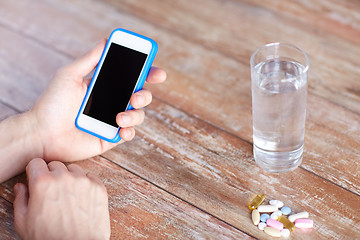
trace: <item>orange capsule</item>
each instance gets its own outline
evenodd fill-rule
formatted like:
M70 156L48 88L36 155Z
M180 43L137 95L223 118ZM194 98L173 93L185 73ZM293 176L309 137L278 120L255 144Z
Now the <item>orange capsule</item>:
M283 223L284 227L285 228L291 231L294 231L295 229L295 224L292 222L286 217L282 215L283 216L279 216L277 220L278 221L282 223Z
M251 210L255 209L263 202L265 198L265 194L260 194L256 195L250 203L249 205L249 209Z

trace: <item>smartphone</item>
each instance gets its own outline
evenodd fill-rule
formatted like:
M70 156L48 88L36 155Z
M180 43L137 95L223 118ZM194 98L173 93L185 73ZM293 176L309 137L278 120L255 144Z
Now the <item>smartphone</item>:
M100 60L97 66L79 111L75 121L76 128L109 142L116 142L120 141L119 131L120 129L116 122L116 117L119 112L123 112L130 109L133 109L129 102L133 93L142 89L149 71L158 49L156 42L151 39L124 29L115 29L111 34L108 40Z

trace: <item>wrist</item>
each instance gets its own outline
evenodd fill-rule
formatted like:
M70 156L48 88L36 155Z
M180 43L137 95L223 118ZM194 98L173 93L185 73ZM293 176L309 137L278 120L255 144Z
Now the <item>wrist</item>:
M31 160L35 158L43 158L43 139L41 138L40 129L37 119L34 113L30 110L30 111L23 113L19 115L19 121L23 123L24 128L23 129L23 134L26 136L23 136L23 141L26 147L28 158L27 156L28 162L27 160L26 164Z
M0 123L0 133L1 131L0 142L1 147L0 150L0 167L0 183L24 171L30 160L37 157L42 158L43 154L42 145L35 119L30 112L27 112L13 116L5 120Z

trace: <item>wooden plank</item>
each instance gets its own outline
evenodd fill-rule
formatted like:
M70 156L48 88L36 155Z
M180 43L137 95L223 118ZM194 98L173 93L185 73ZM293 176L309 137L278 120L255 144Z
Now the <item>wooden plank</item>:
M15 109L11 108L10 107L6 105L1 102L0 103L0 121L6 118L16 114L18 112Z
M9 202L13 203L14 201L14 193L13 189L16 183L20 182L25 183L27 182L26 174L24 173L22 173L0 184L0 197L1 197Z
M257 7L268 9L277 14L283 15L289 18L296 18L303 23L330 33L351 42L358 44L360 44L360 14L359 16L360 5L359 1L353 0L344 1L330 0L313 1L309 0L301 1L298 0L288 1L285 5L278 1L274 2L275 1L251 0L241 0L247 4L259 6Z
M360 132L360 115L354 114L341 107L334 104L325 102L314 96L308 97L308 104L314 108L308 108L307 117L305 139L305 144L304 161L302 167L312 172L353 192L359 196L360 192L360 137L358 133Z
M99 157L84 161L76 162L88 172L91 172L102 179L108 191L109 199L109 206L111 221L111 239L215 239L252 239L254 238L213 217L178 198L160 189L156 186L123 169L107 160ZM15 181L11 180L3 184L6 188L12 188ZM6 236L8 237L16 234L11 233L11 228L8 227ZM26 182L26 178L17 180L20 182ZM5 216L12 216L9 212ZM0 210L1 208L1 199L0 197ZM0 225L5 223L0 221ZM9 197L13 199L13 195Z
M57 69L69 61L69 58L56 53L52 50L31 39L25 38L20 34L15 33L1 26L0 27L0 47L1 51L0 64L0 100L10 106L22 112L28 110L34 103L51 79Z
M306 239L345 238L357 235L359 230L349 230L348 225L356 229L360 218L357 213L360 199L359 195L342 188L321 177L311 174L303 168L284 174L268 174L255 165L252 155L252 146L233 135L224 132L207 124L203 121L189 117L186 113L182 112L155 100L148 109L146 122L137 128L138 136L134 141L122 145L104 154L106 158L110 159L161 187L185 200L194 204L240 229L246 229L252 236L263 238L262 234L252 225L247 207L248 201L251 194L263 192L271 199L281 199L297 212L307 210L315 221L315 229L309 234L302 235L300 231L293 235L295 239ZM341 180L342 174L334 174L334 178ZM358 179L349 179L355 182L358 190Z
M0 196L0 220L1 218L0 225L0 239L5 240L11 240L20 239L16 232L15 233L14 223L13 218L14 220L13 212L13 208L11 204L2 198Z
M203 119L250 142L252 141L251 104L250 78L248 67L240 64L236 61L219 53L197 45L176 36L170 36L165 30L159 30L146 23L120 13L114 12L106 5L96 2L94 6L102 11L108 11L113 15L107 17L108 23L101 23L110 29L119 21L126 23L131 27L138 29L142 32L153 32L163 49L158 58L160 63L169 72L169 81L161 86L152 87L156 97L160 98L183 110ZM344 187L349 187L351 191L359 193L359 182L358 178L359 166L358 161L350 161L348 159L359 159L359 135L354 133L359 132L359 116L327 102L311 94L309 95L308 114L305 148L310 150L305 152L305 158L303 166L307 169ZM92 39L100 33L100 28L94 19L100 18L101 13L93 12L93 16L87 20L92 23L91 28L84 24L84 20L88 15L84 16L83 9L90 8L85 4L75 2L71 13L78 13L73 16L74 20L73 29L88 29L86 37ZM54 6L35 2L36 7L44 10L44 14L54 15L58 19L68 19L69 10L66 6L61 4L54 10ZM53 35L47 36L45 32L49 26L44 21L35 19L36 27L31 27L32 31L26 33L35 38L37 33L39 40L52 42ZM60 41L64 30L60 23L54 22L52 34L59 36L56 41ZM81 41L90 46L84 38L72 36L79 42L75 46L79 45ZM346 124L337 117L346 115ZM74 49L70 46L67 53L71 54ZM324 142L330 136L332 143ZM221 71L208 71L208 69L221 69ZM344 149L334 154L334 149ZM319 125L324 127L315 132ZM332 120L331 128L326 128ZM351 163L351 168L347 167L348 161ZM189 26L196 27L194 24L188 23ZM62 45L54 44L54 48ZM61 49L57 51L67 51L67 49ZM330 113L328 109L336 109ZM333 136L341 136L333 140ZM178 7L186 8L182 4ZM167 6L163 2L162 7ZM199 22L205 24L204 20ZM195 18L195 14L190 16ZM222 111L213 111L217 109ZM344 177L335 177L340 175ZM184 14L178 10L180 14Z

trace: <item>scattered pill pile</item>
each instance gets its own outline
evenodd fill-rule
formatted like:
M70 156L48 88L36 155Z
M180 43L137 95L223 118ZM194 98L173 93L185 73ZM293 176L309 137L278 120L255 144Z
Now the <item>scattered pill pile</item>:
M249 204L249 209L252 210L251 217L253 222L258 228L266 233L271 236L276 237L290 237L290 232L295 230L295 228L299 228L308 229L313 227L313 220L309 219L309 215L308 212L302 212L294 214L291 214L292 212L290 207L286 206L279 200L270 200L268 205L262 204L265 199L265 194L257 194Z

